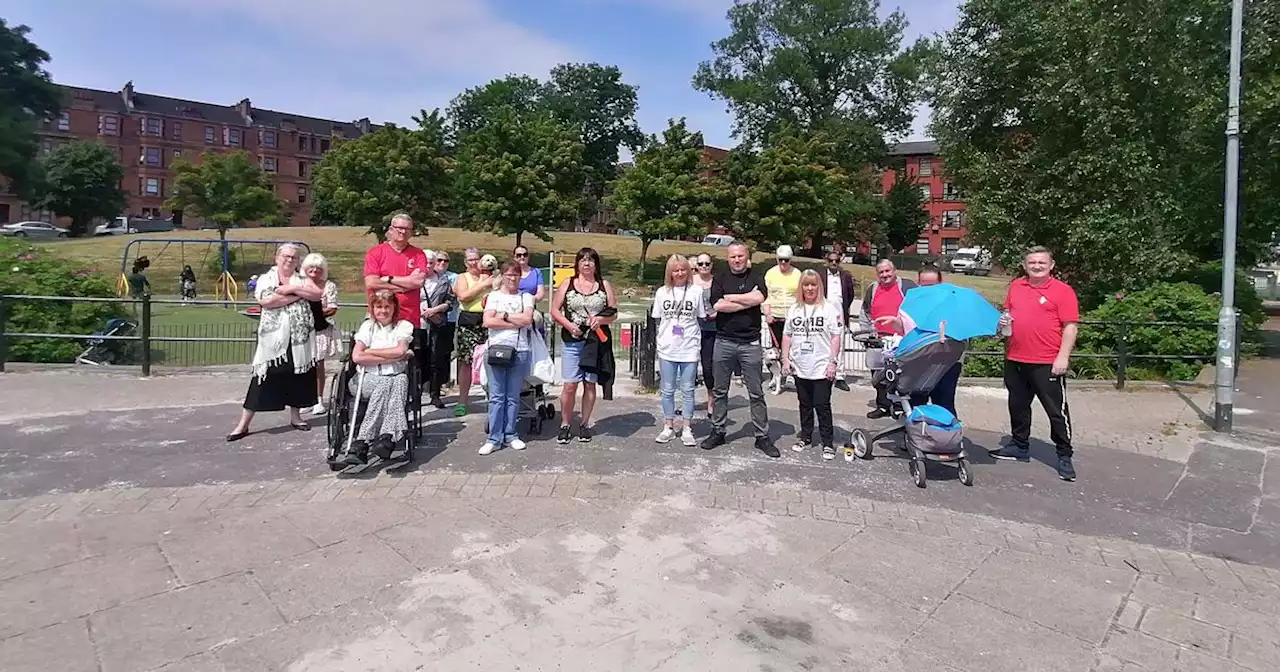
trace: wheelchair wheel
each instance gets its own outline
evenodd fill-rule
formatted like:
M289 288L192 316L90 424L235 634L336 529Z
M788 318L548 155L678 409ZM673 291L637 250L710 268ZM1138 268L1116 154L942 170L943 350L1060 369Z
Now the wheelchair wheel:
M957 462L958 472L958 479L964 486L973 486L973 477L968 460L965 458L959 458Z
M328 402L329 412L326 417L327 450L326 455L326 461L332 471L341 471L346 465L332 463L333 459L345 449L345 443L349 429L348 424L350 420L349 398L342 386L343 377L341 372L332 375L329 385L329 395Z
M909 470L916 486L920 488L926 488L927 484L925 458L913 455L909 463Z

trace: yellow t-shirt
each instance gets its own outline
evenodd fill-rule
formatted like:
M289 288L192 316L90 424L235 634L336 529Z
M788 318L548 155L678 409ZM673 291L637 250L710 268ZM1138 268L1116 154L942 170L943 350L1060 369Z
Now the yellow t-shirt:
M768 293L767 302L770 307L772 316L778 318L785 318L789 310L795 303L800 281L801 274L800 270L792 269L791 273L784 275L776 265L765 273L765 282Z
M461 304L460 309L463 312L484 312L484 303L489 293L485 291L470 302ZM491 281L487 278L483 277L477 279L464 272L459 275L460 289L469 289L474 286L473 283L487 283Z

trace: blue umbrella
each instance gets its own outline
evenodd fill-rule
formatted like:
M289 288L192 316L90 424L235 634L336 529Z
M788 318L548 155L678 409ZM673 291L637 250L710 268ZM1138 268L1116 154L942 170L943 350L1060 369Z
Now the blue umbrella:
M971 289L946 283L914 288L907 292L899 309L911 318L918 330L943 334L950 339L965 340L981 336L991 336L997 333L1000 314L983 296Z

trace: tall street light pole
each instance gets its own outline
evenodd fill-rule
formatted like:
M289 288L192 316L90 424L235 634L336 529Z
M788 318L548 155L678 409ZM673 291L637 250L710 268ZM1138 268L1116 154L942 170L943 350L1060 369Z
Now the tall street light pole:
M1215 372L1215 429L1220 432L1228 432L1232 430L1234 385L1236 369L1236 317L1234 304L1237 225L1238 215L1238 189L1242 31L1244 0L1232 0L1229 71L1229 91L1226 133L1226 174L1224 216L1222 303L1218 321L1218 342Z

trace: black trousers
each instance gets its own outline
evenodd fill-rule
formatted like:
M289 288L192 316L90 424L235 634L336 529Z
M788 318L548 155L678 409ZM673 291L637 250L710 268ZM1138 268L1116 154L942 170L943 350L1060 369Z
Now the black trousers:
M450 367L454 345L455 324L444 323L425 330L421 329L415 330L415 338L420 337L420 355L419 362L420 380L430 396L439 396L444 385L448 383L451 374Z
M962 372L963 362L958 362L945 373L931 392L924 394L913 394L910 398L910 403L913 407L931 403L943 407L958 417L955 405L955 399L958 382Z
M1059 456L1072 456L1070 415L1066 395L1066 376L1053 376L1050 364L1030 364L1005 360L1004 380L1008 393L1008 405L1010 414L1012 441L1014 448L1025 450L1029 445L1032 422L1031 407L1033 398L1039 400L1049 419L1051 438Z
M714 353L716 337L716 331L701 331L700 356L700 360L703 383L710 394L714 391L715 376L714 375Z
M833 381L825 379L811 380L796 377L795 382L799 403L800 429L798 437L803 440L811 441L813 432L813 417L816 413L822 446L834 446L834 435L831 396Z

